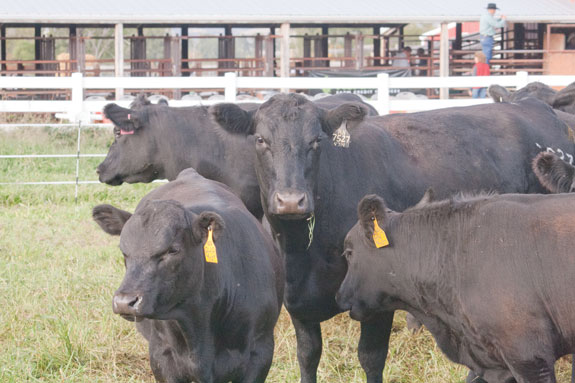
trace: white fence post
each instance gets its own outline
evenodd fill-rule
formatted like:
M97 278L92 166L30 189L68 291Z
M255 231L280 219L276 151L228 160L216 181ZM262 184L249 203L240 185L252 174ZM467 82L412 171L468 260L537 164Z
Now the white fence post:
M528 85L529 81L528 71L519 71L516 73L517 83L517 88L515 89L519 89L524 87Z
M228 102L235 102L236 100L237 88L237 77L236 73L230 72L226 73L225 74L225 101Z
M72 80L71 99L71 107L69 113L69 119L73 122L77 122L82 119L83 109L84 90L83 87L83 74L78 72L71 75Z
M389 82L389 73L381 73L377 75L377 89L378 95L377 104L377 108L380 115L384 115L389 114L390 110Z

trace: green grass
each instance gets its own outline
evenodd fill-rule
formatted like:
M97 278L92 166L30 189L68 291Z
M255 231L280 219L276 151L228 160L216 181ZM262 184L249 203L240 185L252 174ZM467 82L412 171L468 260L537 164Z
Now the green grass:
M123 265L118 246L118 238L105 235L91 219L91 208L98 203L110 203L131 212L143 196L158 185L126 185L114 187L98 185L80 185L78 203L74 203L74 186L0 186L0 382L153 382L147 358L147 345L132 324L114 315L111 308L111 299L123 276ZM395 321L384 381L398 383L419 382L431 383L464 382L466 369L446 360L427 331L414 335L405 330L405 313L398 313ZM366 380L356 357L359 325L344 314L322 324L324 339L323 355L319 370L320 382L360 382ZM0 134L0 154L21 153L74 153L76 149L76 134L36 128ZM74 180L75 160L26 160L0 159L0 182L54 180ZM276 328L276 351L268 382L297 382L299 375L296 357L295 335L288 316L284 311ZM107 130L85 130L82 151L88 153L105 153L112 134ZM82 162L80 179L96 179L95 168L101 159L89 159ZM570 366L566 360L557 363L560 382L569 382Z

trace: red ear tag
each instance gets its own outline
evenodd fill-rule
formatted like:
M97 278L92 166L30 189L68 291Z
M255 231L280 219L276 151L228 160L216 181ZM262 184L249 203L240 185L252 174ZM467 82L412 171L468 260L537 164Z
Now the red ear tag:
M133 135L134 133L134 131L127 131L120 129L120 134L123 135Z

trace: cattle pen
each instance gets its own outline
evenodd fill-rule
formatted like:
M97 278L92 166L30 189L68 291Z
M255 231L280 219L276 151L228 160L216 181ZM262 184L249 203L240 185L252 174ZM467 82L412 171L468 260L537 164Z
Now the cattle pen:
M390 383L462 383L470 381L467 366L452 362L428 328L412 329L408 312L397 309L385 324L391 327L383 372L366 365L366 344L381 341L380 332L361 332L374 324L355 321L348 310L314 323L327 300L313 300L320 280L332 282L340 276L332 270L348 255L347 224L356 220L360 191L390 199L385 190L365 187L373 180L396 185L398 199L408 201L416 184L431 186L479 185L477 179L496 180L509 163L519 164L500 178L509 183L535 169L534 152L574 165L575 117L561 109L535 91L527 92L545 102L519 99L528 85L537 82L548 95L575 88L575 0L500 0L498 15L505 14L508 22L495 33L490 76L473 76L474 54L482 50L479 20L488 3L456 0L391 2L355 0L273 2L267 0L196 2L177 0L100 0L92 3L73 0L23 0L0 2L0 308L0 383L42 382L49 383L156 383L150 345L135 325L116 313L113 301L128 267L119 236L111 238L96 219L96 206L113 207L122 214L135 215L148 196L178 183L155 162L159 156L228 186L250 210L249 196L264 204L267 179L282 173L276 140L252 119L244 136L230 136L218 117L218 108L249 112L266 102L291 97L304 105L318 105L320 132L291 124L283 131L296 149L306 149L305 161L286 163L286 180L317 164L314 153L321 153L320 180L340 180L308 195L316 209L302 219L305 261L284 280L303 278L319 263L305 264L309 259L328 260L298 293L286 294L274 332L273 360L266 383L309 383L301 361L318 353L306 351L299 322L310 321L320 329L317 383L377 382ZM341 96L348 108L369 110L366 120L345 119L331 124L322 119L331 111L321 100ZM377 128L398 136L388 142L371 135L356 164L333 155L357 149L362 127ZM554 361L557 383L575 382L575 352ZM278 250L286 239L297 246L289 231L278 231L268 202L264 223L276 235ZM222 251L216 224L208 226L213 253ZM487 99L470 98L472 88L493 86ZM548 133L560 125L567 133L565 146ZM264 278L260 269L246 266L246 281ZM267 167L249 166L262 153L272 158ZM376 220L387 233L392 248L400 247L380 217ZM317 182L313 171L304 171L305 183ZM406 67L401 58L408 46L413 51ZM572 233L570 222L561 222L560 233ZM255 298L247 310L252 316L261 300ZM138 126L139 108L145 108L146 121ZM282 125L257 108L258 117ZM413 229L406 232L412 244L418 240ZM214 287L194 289L208 297ZM325 149L346 140L348 148ZM487 252L498 240L481 242ZM557 219L555 215L541 214L541 221ZM571 106L575 115L575 92L570 93ZM225 231L243 225L226 222ZM155 220L165 229L174 222ZM502 289L494 292L519 300ZM253 238L245 247L265 241ZM375 277L385 281L387 274L378 272ZM382 151L369 156L371 146ZM156 178L138 177L145 171ZM314 303L295 307L309 298ZM172 245L166 254L178 252ZM226 258L218 253L222 267Z

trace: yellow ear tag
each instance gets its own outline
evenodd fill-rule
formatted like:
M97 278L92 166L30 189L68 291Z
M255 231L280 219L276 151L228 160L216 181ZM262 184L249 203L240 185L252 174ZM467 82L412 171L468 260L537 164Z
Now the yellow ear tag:
M377 220L374 216L373 220L374 222L374 226L373 239L376 246L378 248L384 247L389 245L389 242L385 233L380 227L378 224Z
M212 237L212 228L208 226L208 237L206 242L204 246L204 250L206 262L211 263L218 263L216 248Z

